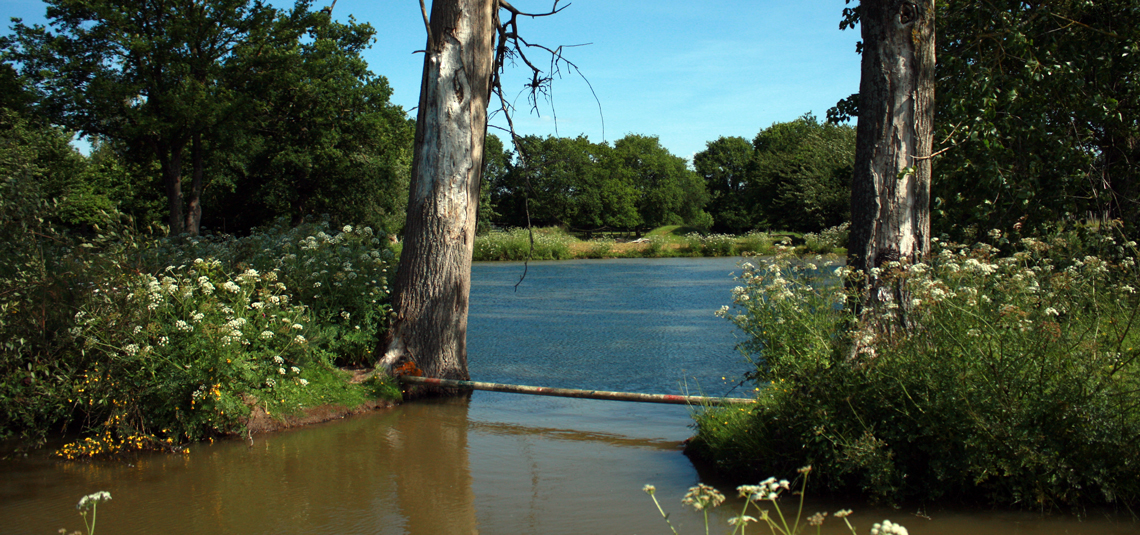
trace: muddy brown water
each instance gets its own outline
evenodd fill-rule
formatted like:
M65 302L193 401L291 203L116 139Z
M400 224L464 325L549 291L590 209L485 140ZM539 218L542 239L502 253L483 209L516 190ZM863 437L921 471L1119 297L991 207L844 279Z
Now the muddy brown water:
M48 533L84 528L74 506L82 495L106 489L114 498L99 508L98 534L184 533L425 534L476 533L671 533L642 487L650 482L679 533L704 533L702 516L679 503L688 487L704 480L731 495L731 485L701 473L681 452L681 442L692 432L686 407L475 392L470 400L421 402L296 430L253 437L253 442L227 441L192 446L189 455L145 455L131 462L81 463L57 461L42 453L0 463L0 534ZM711 314L729 299L735 259L663 259L534 263L516 293L512 288L522 271L520 264L477 264L474 271L469 339L472 377L486 381L661 393L741 394L734 381L748 366L733 349L735 330ZM882 510L859 504L808 504L807 511L855 508L852 520L864 535L872 523L886 518L905 524L912 534L1140 534L1140 525L1121 517L1093 514L1082 517L986 511ZM732 501L709 515L713 533L729 533L727 521L741 504ZM822 533L849 533L831 518Z

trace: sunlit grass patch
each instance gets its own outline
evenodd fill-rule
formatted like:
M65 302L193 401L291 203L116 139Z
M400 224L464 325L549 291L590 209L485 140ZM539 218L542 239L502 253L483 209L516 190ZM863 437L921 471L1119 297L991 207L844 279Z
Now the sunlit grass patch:
M570 244L577 240L556 227L536 228L531 231L526 229L494 230L475 239L473 259L479 261L559 260L571 258Z

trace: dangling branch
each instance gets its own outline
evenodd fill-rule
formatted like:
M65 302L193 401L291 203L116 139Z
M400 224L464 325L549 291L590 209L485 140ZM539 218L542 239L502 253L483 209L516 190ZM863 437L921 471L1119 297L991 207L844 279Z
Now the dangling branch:
M505 0L498 0L494 23L498 36L491 90L500 102L499 110L494 113L502 112L506 120L510 136L523 168L527 168L528 157L513 124L514 105L504 96L501 76L508 61L513 64L520 59L531 71L531 79L525 86L524 91L529 90L528 98L533 113L540 114L538 100L540 94L551 102L553 111L551 87L555 77L561 78L563 69L573 69L586 83L598 104L604 136L604 118L600 101L590 82L581 72L578 66L563 56L562 49L584 45L560 46L554 49L538 44L530 43L520 36L518 29L518 17L537 18L551 16L567 8L570 4L559 6L560 0L554 0L550 11L542 13L529 13L519 10ZM524 271L515 287L516 291L518 286L525 278L534 249L534 237L529 215L529 196L534 190L527 173L524 197L530 246L524 265ZM550 54L550 65L545 71L534 63L527 55L527 50L537 49ZM506 11L510 16L504 23L499 10ZM557 113L553 110L555 121L555 128L557 133Z

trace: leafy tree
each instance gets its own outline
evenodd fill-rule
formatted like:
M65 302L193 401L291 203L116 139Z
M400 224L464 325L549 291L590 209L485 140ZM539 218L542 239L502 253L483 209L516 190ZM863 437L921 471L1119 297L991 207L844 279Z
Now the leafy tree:
M297 224L306 216L329 215L334 222L368 224L397 234L404 224L414 126L400 107L390 103L391 90L385 78L371 73L361 55L376 33L371 26L350 21L345 24L330 21L325 19L309 30L308 36L293 46L268 52L274 57L259 60L272 66L237 89L244 102L241 122L224 132L227 150L217 149L212 165L219 176L230 177L231 190L217 189L216 201L230 217L229 227L248 228L287 215Z
M247 61L260 56L259 51L295 42L304 29L316 23L307 0L301 0L287 16L257 0L218 0L207 2L188 0L47 0L51 29L38 25L28 26L16 20L13 41L6 46L5 60L14 61L39 92L41 110L54 121L84 135L104 137L158 161L168 208L168 223L171 231L197 233L201 215L200 197L204 184L203 173L208 151L229 118L236 116L237 102L232 91L235 82L257 70ZM183 178L187 166L190 170L189 194L183 193Z
M940 4L937 139L945 139L945 152L937 162L934 195L941 230L966 238L978 238L991 228L1037 228L1061 220L1087 217L1122 220L1133 233L1140 218L1140 184L1137 163L1140 153L1140 78L1140 14L1134 2L1122 0L1099 2L989 0Z
M746 195L749 184L748 170L754 155L753 146L746 139L739 137L722 137L707 143L707 149L694 156L693 163L697 173L704 178L709 197L708 211L714 222L712 228L717 231L737 234L746 232L755 227Z
M1140 150L1140 87L1134 74L1140 70L1140 14L1131 1L1117 0L1102 2L980 0L937 4L938 20L936 81L938 92L934 139L941 141L933 171L932 190L935 231L966 241L981 239L989 228L1013 229L1030 232L1064 221L1087 218L1119 220L1134 235L1136 221L1140 221L1140 187L1136 165ZM860 97L854 94L828 113L829 120L841 121L859 114ZM847 10L841 27L852 27L859 17L859 7Z
M480 200L477 227L477 232L481 234L488 232L494 222L499 220L503 215L495 211L499 205L492 192L497 191L505 185L511 169L511 153L505 149L501 140L493 134L488 134L485 139L484 158L484 164L482 176L483 184L480 190Z
M762 226L804 232L815 232L841 224L849 219L852 166L854 162L855 130L849 127L821 123L809 112L795 121L774 124L760 132L753 141L754 156L749 169L749 186L742 196L753 209L750 228Z
M644 226L652 228L664 225L675 225L686 224L703 228L710 226L712 222L704 208L708 201L708 195L703 179L688 168L684 159L673 155L661 145L657 137L630 134L615 142L614 151L623 168L632 175L638 194L638 209Z
M605 227L624 229L633 227L640 222L636 204L637 196L631 175L621 167L622 162L614 156L614 151L609 145L592 143L585 137L569 138L525 136L517 139L519 153L525 154L512 170L508 183L493 193L511 215L510 224L521 227L527 223L527 215L523 210L529 210L529 222L538 225L559 225L588 231Z

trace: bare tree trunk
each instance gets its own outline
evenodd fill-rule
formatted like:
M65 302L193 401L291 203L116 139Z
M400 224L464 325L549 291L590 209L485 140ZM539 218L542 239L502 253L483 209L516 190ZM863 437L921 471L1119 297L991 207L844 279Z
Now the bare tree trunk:
M191 150L192 170L192 180L187 212L185 218L185 229L191 236L198 236L199 234L202 211L201 200L204 160L204 151L201 145L201 133L194 133L192 140Z
M383 344L384 354L377 366L386 370L410 360L429 377L468 380L466 337L471 262L476 225L488 103L494 64L495 0L442 0L433 2L417 120L405 240L393 288L392 308L395 315Z
M930 246L929 193L930 189L935 55L933 0L862 0L861 5L863 48L855 163L851 197L852 221L848 254L848 265L865 273L891 260L915 260L927 253Z
M182 147L159 144L159 151L160 165L166 192L169 212L168 217L169 231L171 235L177 235L184 232L184 223L182 215L182 193L181 189L182 157Z
M890 261L915 262L925 256L930 248L930 220L929 203L934 95L935 44L933 0L863 0L860 5L863 47L855 162L851 196L852 221L848 251L848 265L864 274L859 284L866 290L865 301L856 305L868 313L893 300L899 307L887 315L899 320L893 325L872 326L877 330L908 326L907 312L909 304L898 281L889 285L882 283L871 271ZM854 351L862 351L857 343Z

